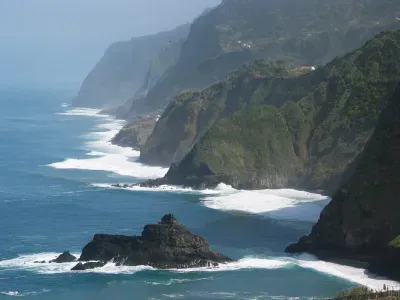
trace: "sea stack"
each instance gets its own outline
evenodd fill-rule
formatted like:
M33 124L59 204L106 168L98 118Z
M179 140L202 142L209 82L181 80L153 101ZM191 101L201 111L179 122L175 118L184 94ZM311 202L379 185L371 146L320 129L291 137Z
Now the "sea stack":
M164 215L159 223L145 226L141 236L131 236L100 234L95 234L92 240L85 246L79 259L80 262L98 261L104 263L112 261L118 265L130 266L147 265L160 269L178 268L178 269L198 267L216 267L220 263L232 261L229 257L211 249L208 243L204 238L194 234L187 230L172 214ZM83 268L73 268L76 270Z

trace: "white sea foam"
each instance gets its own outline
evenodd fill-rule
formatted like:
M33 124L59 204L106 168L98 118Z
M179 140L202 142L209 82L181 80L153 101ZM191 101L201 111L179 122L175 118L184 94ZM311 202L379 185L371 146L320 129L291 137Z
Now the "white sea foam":
M61 106L65 108L66 107L70 106L70 104L66 103L62 103L62 105Z
M190 282L202 281L209 280L213 280L213 277L207 277L203 278L199 278L183 279L182 278L178 279L173 279L167 280L166 282L154 281L156 282L149 281L144 282L147 284L154 285L167 285L167 286L175 284L180 284Z
M174 269L170 271L182 273L195 272L211 272L232 271L244 269L278 269L286 267L290 265L291 262L277 258L266 259L264 258L247 257L237 261L229 263L224 264L220 264L218 267L202 268L178 269Z
M124 148L111 144L110 140L117 134L124 124L122 120L117 120L105 115L99 115L100 110L81 108L76 108L60 114L74 116L101 117L99 120L100 123L96 125L96 131L90 132L84 136L83 149L88 151L86 155L91 157L82 159L74 158L68 158L63 161L50 164L49 166L58 169L73 169L111 172L119 175L145 179L150 178L156 178L164 176L167 171L167 168L148 166L138 162L140 153L129 148Z
M377 290L381 290L385 285L393 289L400 290L400 283L380 277L375 277L371 274L367 274L364 269L341 265L333 263L321 261L311 255L304 254L297 257L246 257L234 262L222 264L215 268L170 269L169 272L182 273L187 273L194 272L198 273L205 272L227 272L248 269L263 269L268 270L297 267L314 270L315 271L362 285ZM48 263L48 261L57 257L59 253L37 253L39 254L22 255L16 258L0 261L0 269L5 270L11 270L20 269L45 274L72 273L71 269L77 262L60 264L52 263ZM149 266L136 266L132 267L126 266L117 266L113 263L109 263L103 267L91 270L81 271L74 271L80 273L127 274L133 274L142 271L154 271L155 269ZM168 285L176 283L182 283L189 280L208 280L208 278L202 278L200 279L173 279L165 283L159 283L160 284ZM46 263L35 263L35 261L46 261ZM157 285L158 283L149 282L147 283ZM79 258L78 253L73 254Z
M143 187L135 186L126 188L127 190L136 191L162 192L185 193L196 194L200 195L203 203L206 207L217 210L228 211L239 211L248 213L262 215L271 218L281 220L292 220L314 222L317 220L324 206L329 202L329 198L325 196L302 191L288 189L270 190L257 190L253 191L243 190L237 190L226 184L219 184L216 189L196 190L180 186L164 185L156 187ZM95 186L105 188L116 188L109 184L94 184Z
M17 291L10 291L6 292L1 292L1 294L11 296L23 296Z
M60 115L75 116L90 116L107 117L107 115L105 115L99 114L101 110L97 109L83 108L77 108L79 107L60 113L56 113Z
M150 187L132 186L125 188L123 190L134 191L159 192L170 192L176 194L188 194L207 195L211 195L218 194L221 192L217 190L195 190L190 188L182 187L184 186L163 185L159 185L161 186L154 187ZM112 189L121 189L121 188L113 186L112 184L104 183L99 183L95 184L91 184L95 187L105 188Z
M23 297L30 295L35 295L45 293L51 291L47 289L44 289L38 292L34 291L30 292L26 292L12 291L1 292L0 294L6 295L6 296Z
M224 185L219 187L217 195L209 194L202 198L205 206L213 209L227 211L240 211L255 214L263 215L270 218L282 220L291 220L308 221L313 222L317 220L323 208L328 202L329 198L321 195L300 191L287 189L273 190L258 190L254 191L240 190L236 190Z
M184 298L184 295L182 294L161 294L165 297L174 299L177 298Z
M77 262L65 263L49 263L49 261L56 258L60 253L43 253L22 255L12 259L0 261L0 269L20 269L45 274L56 274L74 272L70 270L77 264ZM109 263L100 268L96 268L92 270L80 271L78 273L93 273L116 274L131 274L145 270L152 270L153 268L149 266L135 266L131 267L125 266L117 266L113 263ZM73 253L74 256L79 257L80 253ZM43 261L46 263L39 263Z
M394 290L400 290L400 282L393 281L380 277L369 274L367 275L364 269L347 266L323 261L317 259L313 256L308 254L301 254L296 261L296 264L301 267L310 269L333 276L345 279L346 280L363 285L375 290L383 290L384 285Z

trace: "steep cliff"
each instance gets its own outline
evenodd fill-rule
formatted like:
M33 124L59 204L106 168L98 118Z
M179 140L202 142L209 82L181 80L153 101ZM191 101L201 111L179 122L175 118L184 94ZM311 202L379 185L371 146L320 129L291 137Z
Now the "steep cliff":
M207 131L215 122L224 116L230 115L252 99L257 99L257 89L267 76L274 79L278 75L275 71L277 63L269 61L255 61L255 62L247 64L236 71L224 80L214 84L204 90L187 90L177 95L166 109L152 134L143 147L141 153L141 160L148 164L165 165L169 166L171 163L178 162L189 152L192 147Z
M182 52L178 63L170 69L167 76L161 80L143 97L134 102L130 110L133 115L165 108L177 93L185 89L202 89L217 80L223 79L226 75L247 61L259 58L288 57L297 64L315 64L324 63L359 46L366 40L384 29L398 26L395 13L400 12L400 3L390 0L377 1L349 0L273 0L269 1L259 0L225 0L221 5L200 17L193 23L189 35L182 48Z
M118 42L109 47L102 58L85 79L78 94L73 100L73 105L86 107L103 108L116 107L121 105L134 95L142 86L147 74L153 74L158 77L166 59L171 59L171 63L168 63L167 67L175 63L179 53L181 41L185 39L189 30L189 25L184 25L172 30L138 38L134 38L128 41ZM173 51L169 51L171 45L179 45L176 47L172 47ZM178 46L178 53L174 52ZM158 63L161 59L163 63ZM150 64L152 66L149 71Z
M377 123L379 114L386 105L400 77L400 31L383 32L366 43L363 47L333 61L320 69L298 76L291 70L275 70L282 74L278 76L265 75L256 77L259 86L251 89L253 93L248 94L246 89L237 90L238 94L224 103L224 113L214 118L215 123L205 125L211 128L204 134L200 134L193 148L183 160L171 168L166 176L166 180L176 184L188 184L206 182L225 182L241 188L273 188L287 186L312 190L322 190L329 194L335 191L341 183L343 173L347 167L363 149ZM261 169L265 168L268 172L254 172L251 178L247 172L253 169L254 158L261 155L273 162L276 158L279 162L282 150L277 146L266 147L270 142L270 136L261 134L258 141L252 130L266 124L280 126L275 121L256 118L252 112L263 109L264 105L275 105L289 133L290 143L283 143L288 160L296 164L289 173L285 167L275 169L276 173L270 172L266 163ZM189 128L201 127L201 123L182 121L181 128L189 124ZM213 107L205 107L201 114L211 114ZM194 96L194 101L185 104L188 108L199 103ZM234 153L243 153L243 158L239 159ZM246 127L245 118L253 127ZM174 120L186 120L175 115ZM243 99L238 107L236 99ZM243 84L251 85L249 78ZM286 178L282 181L277 181L273 178ZM248 174L240 178L236 174ZM233 111L243 108L233 115ZM292 153L298 158L293 160ZM215 103L220 103L217 96ZM236 132L243 125L242 131Z
M306 1L306 3L289 1L225 1L217 9L195 22L183 49L180 62L169 70L168 74L156 84L146 97L137 101L131 108L132 113L140 111L136 105L156 103L167 105L162 120L156 128L143 149L141 158L145 163L167 165L180 161L198 139L214 121L226 115L220 108L215 107L212 119L205 122L193 122L195 114L201 121L203 113L211 103L216 106L217 101L223 108L225 102L235 102L227 99L239 94L244 99L238 102L249 101L251 97L262 98L268 93L271 83L253 84L254 78L242 73L241 77L230 85L224 84L227 80L216 80L229 70L218 64L223 60L229 64L223 65L233 67L237 65L228 59L247 54L248 58L263 57L281 57L293 65L306 64L316 64L327 61L335 56L362 45L364 41L382 28L400 28L400 23L395 19L396 12L400 10L400 3L392 1ZM185 87L200 89L212 80L218 82L195 97L188 92L178 96L178 102L171 96ZM218 43L207 43L207 50L202 48L201 31L206 29L217 34L210 40L219 39ZM242 86L250 83L244 94L233 85ZM182 78L186 83L170 91ZM204 76L204 84L200 84L199 69ZM189 100L183 101L184 96L197 104L185 105ZM211 25L214 21L217 31L212 31ZM193 79L196 84L185 84ZM215 70L221 73L217 76L213 76ZM207 94L219 94L210 98ZM189 132L185 131L188 127L193 129ZM205 58L213 54L215 58ZM315 174L316 178L325 174ZM262 70L258 77L264 76ZM197 61L198 67L193 69ZM304 24L303 28L297 24Z
M368 142L363 152L358 156L350 170L351 174L350 178L334 195L331 202L323 211L318 222L313 228L310 235L302 238L298 243L287 247L288 252L309 252L332 257L343 255L358 257L365 255L371 263L371 270L400 279L400 225L399 221L400 195L400 84L390 98L386 108L381 113L377 127Z

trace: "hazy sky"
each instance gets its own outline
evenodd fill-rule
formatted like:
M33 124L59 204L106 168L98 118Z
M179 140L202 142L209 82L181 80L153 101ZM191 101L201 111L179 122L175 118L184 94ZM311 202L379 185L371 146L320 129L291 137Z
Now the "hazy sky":
M110 43L173 28L181 24L191 21L208 7L217 5L222 0L0 0L0 86L9 85L15 85L44 86L49 85L74 87L80 83L94 64L98 61Z

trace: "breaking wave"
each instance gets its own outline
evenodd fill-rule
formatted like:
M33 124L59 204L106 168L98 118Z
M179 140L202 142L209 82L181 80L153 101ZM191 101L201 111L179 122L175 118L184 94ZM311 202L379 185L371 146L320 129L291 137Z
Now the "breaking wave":
M227 272L248 269L263 269L267 270L280 269L288 269L298 267L312 270L372 288L377 290L382 289L384 285L394 289L400 289L400 283L379 277L375 277L366 273L364 269L336 264L319 260L311 255L303 254L297 257L246 257L234 262L222 264L215 268L172 269L167 271L174 273L184 273L195 272L199 273L208 272ZM126 274L133 274L142 271L158 271L150 266L117 266L113 263L109 263L103 267L84 271L70 271L77 262L60 264L52 263L48 263L48 261L57 257L59 253L40 253L36 254L22 255L12 259L0 261L0 269L5 271L19 269L44 274L77 273ZM195 279L172 279L165 283L150 282L146 283L155 285L162 284L167 285L183 283L188 280L209 280L209 278L200 278ZM79 253L75 253L74 256L79 256ZM46 261L46 263L37 263L42 261Z
M111 144L111 139L117 134L124 124L124 121L114 119L109 116L99 114L100 110L81 108L75 108L59 114L64 115L94 117L98 118L99 122L96 126L96 131L90 132L84 136L85 141L83 147L87 152L88 158L68 158L63 161L53 163L48 166L58 169L71 169L112 172L119 175L145 179L163 177L167 171L167 168L148 166L138 162L140 153L129 148L125 148Z
M208 194L202 199L205 206L213 209L225 211L240 211L254 214L263 215L270 218L281 220L290 220L314 222L316 221L325 205L329 202L329 198L322 195L301 191L287 189L269 190L271 189L250 191L246 190L235 190L224 185L217 189L217 195Z

